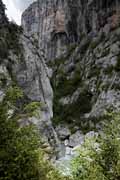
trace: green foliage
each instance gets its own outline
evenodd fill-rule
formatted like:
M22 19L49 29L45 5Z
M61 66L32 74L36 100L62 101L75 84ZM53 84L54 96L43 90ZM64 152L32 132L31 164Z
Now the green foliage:
M38 109L40 109L41 105L41 103L39 102L32 102L28 104L27 104L24 109L24 110L28 115L29 116L35 116L40 115L38 113Z
M38 170L39 164L38 160L39 154L38 148L39 146L39 142L38 138L37 133L33 126L26 127L22 128L19 128L18 123L13 119L12 118L8 119L8 117L7 113L8 109L6 105L4 104L0 104L0 154L0 171L1 177L0 175L0 180L5 180L5 179L9 180L13 179L24 179L22 180L33 179L31 178L38 180L39 178L39 168Z
M102 148L101 155L101 161L100 161L102 166L104 170L104 173L108 179L113 180L119 180L120 178L120 114L116 114L118 115L110 115L111 119L112 119L110 123L105 126L105 136L102 137L101 142L101 150Z
M58 90L61 95L64 96L72 94L76 89L76 88L81 82L81 80L80 73L75 73L73 78L69 79L68 80L65 74L63 74L60 78L56 88L56 93L57 91Z
M111 121L105 123L104 132L100 137L96 138L97 137L87 138L84 143L80 148L78 152L79 152L79 156L74 159L72 163L72 167L73 175L74 180L93 180L91 179L98 180L119 180L120 178L120 116L119 114L109 115L109 121L111 118Z
M84 114L84 113L88 113L91 109L91 100L92 96L88 91L87 89L83 89L80 94L77 100L74 102L70 104L71 103L64 105L62 105L59 101L60 98L56 97L55 98L57 99L54 99L54 117L53 121L56 125L57 124L61 122L64 122L64 119L66 123L71 124L72 122L72 125L75 124L79 126L81 122L80 120L80 116ZM69 90L68 92L70 92Z
M74 180L70 177L65 176L61 176L61 174L56 170L54 169L48 173L47 176L48 180Z
M10 87L7 92L7 94L4 100L5 101L0 104L0 175L0 180L23 179L23 180L34 179L38 180L40 176L39 167L41 162L38 161L40 157L40 154L42 159L43 155L41 155L40 145L40 140L38 137L37 131L35 127L31 125L23 128L20 128L17 122L15 117L13 117L9 118L8 113L10 107L8 107L8 100L11 105L11 106L15 104L16 100L22 97L23 95L21 90L16 86L14 87ZM41 172L41 175L43 175L43 172Z
M15 22L9 22L11 23L7 23L6 25L0 27L0 56L1 60L8 58L9 52L9 50L12 50L14 54L15 53L18 56L22 55L22 51L20 50L23 50L22 44L21 46L19 39L21 38L19 38L21 33L22 33L22 28L14 23Z
M18 86L14 85L10 87L9 87L6 93L5 101L8 102L13 103L11 104L15 104L17 100L23 97L23 92L22 91Z
M7 94L2 103L0 103L0 180L68 180L69 178L61 176L59 172L53 168L53 167L50 162L49 162L45 160L45 156L46 156L42 148L42 143L40 138L39 137L38 131L36 127L32 124L27 126L21 127L20 124L15 115L10 117L9 118L8 112L16 102L19 98L23 97L23 94L20 89L16 86L12 87L10 87L7 92ZM32 111L33 111L37 108L39 104L36 102L34 102L30 104L25 107L27 112ZM8 107L8 103L9 101L9 105Z
M73 169L72 168L74 180L93 180L91 179L98 180L103 180L105 179L103 174L101 166L97 163L96 158L97 160L97 154L101 153L99 151L97 152L96 149L96 148L98 145L95 138L86 138L85 142L81 147L79 150L79 155L78 157L74 159L72 163Z
M14 50L13 51L16 55L20 55L21 51L22 49L23 51L22 45L20 43L19 39L20 35L22 32L22 28L13 22L10 22L7 27L7 32L8 30L7 36L6 43L7 41L8 49Z

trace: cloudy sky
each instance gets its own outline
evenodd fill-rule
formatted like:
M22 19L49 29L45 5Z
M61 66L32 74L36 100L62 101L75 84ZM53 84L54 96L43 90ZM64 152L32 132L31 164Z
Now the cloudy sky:
M29 5L31 3L36 0L3 0L4 4L5 4L7 9L6 13L10 20L14 20L17 24L20 24L21 22L21 14Z

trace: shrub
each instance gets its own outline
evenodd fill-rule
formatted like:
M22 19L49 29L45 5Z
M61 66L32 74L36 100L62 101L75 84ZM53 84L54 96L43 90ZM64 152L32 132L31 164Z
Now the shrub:
M90 179L99 180L119 180L120 178L120 115L118 114L110 115L111 121L105 123L104 132L99 138L94 137L86 139L84 144L80 147L79 152L79 156L74 159L72 163L72 168L73 176L74 180L81 180L79 179L86 180L92 180Z
M10 87L9 87L6 93L5 102L8 103L8 102L14 104L15 104L17 100L23 97L23 92L22 91L18 86L14 85Z
M27 104L24 109L24 110L28 115L29 116L35 116L39 115L38 110L39 108L40 110L41 104L40 102L32 102L28 104Z
M9 88L3 102L0 103L0 180L67 180L68 178L64 178L58 171L54 169L50 162L46 161L45 158L45 154L42 148L42 143L40 138L38 132L37 128L33 125L26 126L24 127L20 127L16 117L15 115L10 117L9 118L8 112L15 104L16 101L23 96L23 94L20 89L16 86ZM38 103L34 102L25 107L27 112L30 110L33 111L38 107ZM8 100L9 102L9 107L8 104Z

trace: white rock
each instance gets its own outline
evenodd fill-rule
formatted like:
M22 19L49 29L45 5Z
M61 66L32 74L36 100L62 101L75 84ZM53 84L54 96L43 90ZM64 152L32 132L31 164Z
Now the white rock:
M66 153L64 154L69 155L71 155L72 151L72 148L68 147L66 147Z
M65 139L69 137L71 133L67 126L62 125L58 125L60 126L56 127L56 131L60 139L64 140Z
M70 136L69 141L69 145L70 147L74 147L83 143L84 141L84 135L80 132L82 131L77 131L76 133Z

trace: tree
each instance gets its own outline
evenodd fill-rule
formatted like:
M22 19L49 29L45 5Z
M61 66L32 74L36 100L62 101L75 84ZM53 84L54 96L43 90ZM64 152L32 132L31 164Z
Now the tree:
M26 126L24 127L20 127L18 121L18 114L8 112L10 111L10 110L15 108L16 105L18 100L20 100L23 96L23 94L20 88L16 86L14 86L9 88L4 99L0 104L0 180L67 180L70 178L68 177L63 177L51 164L51 163L45 160L45 154L42 148L42 143L39 136L37 128L33 125ZM24 108L25 107L22 108L26 110L27 115L29 115L29 110L31 110L31 112L34 116L34 111L35 111L39 104L34 102L29 104Z
M40 148L40 139L38 138L37 129L32 125L21 128L20 128L16 118L12 116L9 116L9 109L14 106L17 99L22 97L21 89L20 91L19 88L15 87L13 88L9 88L7 95L4 99L4 100L0 105L0 180L6 180L4 179L10 180L15 179L26 180L31 179L38 180L41 174L41 176L43 176L43 172L39 169L40 162L39 161L40 155L42 158L42 152Z

